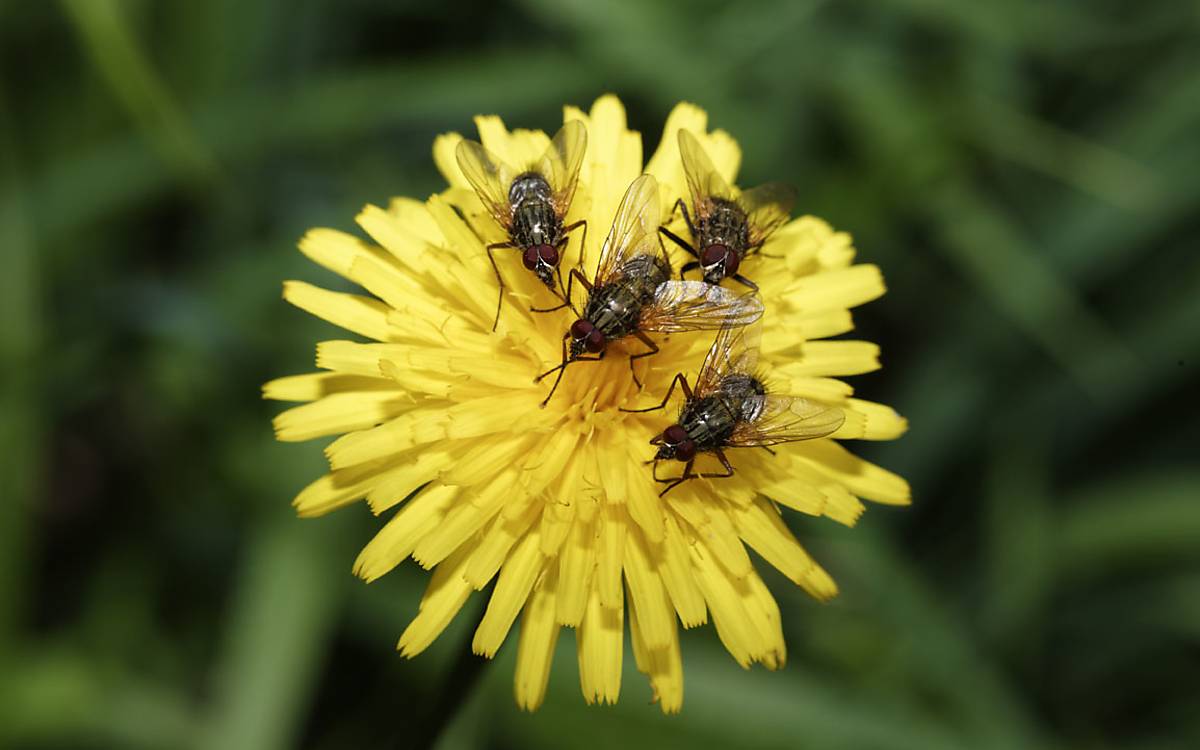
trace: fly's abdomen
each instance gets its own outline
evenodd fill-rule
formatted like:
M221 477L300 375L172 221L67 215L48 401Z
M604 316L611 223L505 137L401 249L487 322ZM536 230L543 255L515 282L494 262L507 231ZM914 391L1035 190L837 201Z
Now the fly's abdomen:
M702 248L711 245L723 245L742 253L749 245L749 224L745 212L734 202L713 199L715 205L710 213L698 228L699 242Z
M588 319L611 340L625 337L637 331L642 309L653 300L657 287L668 278L669 272L657 258L647 255L638 255L629 259L615 272L615 281L593 290L587 309Z
M592 304L589 304L588 319L610 340L622 338L631 334L636 328L642 304L628 285L618 283L608 285L593 292Z
M737 422L734 414L722 400L714 395L700 398L688 404L681 415L679 423L695 443L698 450L711 450L725 445L735 429Z

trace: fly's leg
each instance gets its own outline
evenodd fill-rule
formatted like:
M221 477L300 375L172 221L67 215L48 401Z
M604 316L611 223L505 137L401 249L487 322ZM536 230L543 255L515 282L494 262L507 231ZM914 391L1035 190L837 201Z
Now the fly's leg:
M695 239L697 233L688 209L682 198L678 198L672 211L672 215L675 210L680 210L691 234Z
M567 340L569 336L569 332L564 332L561 342L561 361L559 365L541 374L534 379L534 384L538 383L547 376L557 371L558 375L549 393L540 405L540 408L544 408L556 390L562 377L564 369L569 363L567 347Z
M564 302L567 298L567 295L561 272L561 268L556 266L555 270L555 274L558 282L559 291L563 296Z
M696 477L692 472L694 459L688 461L681 476L674 478L659 479L655 477L656 481L663 483L669 483L667 487L659 494L660 499L672 489L685 482Z
M490 244L485 248L498 282L499 290L497 306L496 312L492 329L493 333L497 328L504 294L505 284L499 270L493 255L493 251L497 249L520 249L510 242L503 242Z
M571 289L570 284L577 278L584 287L590 292L593 286L577 267L572 269L568 283L568 295L570 295Z
M663 483L672 481L676 478L670 478L664 479L657 476L657 470L661 460L656 458L646 462L653 464L652 473L652 477L656 482Z
M583 230L582 238L580 246L579 259L577 265L582 266L586 266L586 244L588 228L587 220L579 220L563 228L563 238L560 240L560 244L565 245L567 241L567 235L575 229L582 226Z
M776 451L775 451L769 447L764 445L760 446L758 446L773 456L776 455Z
M688 253L694 257L699 257L696 249L690 244L672 232L664 226L659 226L659 234L665 236Z
M544 409L554 394L565 372L565 367L569 364L577 362L584 362L599 361L604 359L605 352L598 356L594 357L582 356L567 360L558 366L547 372L542 374L537 380L539 381L544 377L557 370L558 374L552 387L549 393L539 406Z
M662 482L671 481L671 483L661 492L659 496L663 496L672 489L682 483L691 479L700 478L729 478L735 475L735 471L722 450L718 448L714 451L716 456L727 472L722 474L706 473L693 473L694 459L688 462L685 467L683 474L673 481L669 480L656 480Z
M759 292L759 288L757 284L740 274L734 274L731 278L755 292Z
M633 379L638 388L642 389L642 384L638 378L634 369L634 360L652 355L659 352L659 347L641 331L637 331L633 333L639 340L649 348L649 350L635 355L631 355L629 359L629 365Z
M680 279L683 279L685 274L700 267L700 263L697 261L693 261L685 264L681 267L680 272Z
M705 473L697 474L694 476L705 478L728 478L734 476L735 471L721 448L715 448L714 453L725 469L727 473L721 474Z
M553 312L569 306L574 310L571 300L574 279L578 278L584 287L590 291L592 286L577 268L573 268L569 275L568 281L563 304L549 308L530 308L532 312L542 313Z
M593 286L579 269L580 268L576 267L570 271L568 279L565 302L571 308L573 312L577 312L572 303L573 283L577 278L583 287L589 292L592 290Z
M547 313L557 311L562 309L568 306L567 302L563 302L562 304L555 306L547 308L543 308L529 307L530 311L536 313Z
M670 385L667 394L659 405L642 409L628 409L620 408L619 411L630 413L644 413L663 409L669 401L677 384L681 385L686 398L689 402L693 397L693 393L687 381L686 376L681 373L677 373Z
M538 383L551 374L557 372L558 374L548 396L540 403L540 408L544 408L552 397L561 381L566 367L573 362L586 361L601 361L607 353L606 351L595 357L580 356L572 359L568 357L567 340L570 334L568 332L563 335L561 343L561 361L559 365L541 374L534 379L534 383Z

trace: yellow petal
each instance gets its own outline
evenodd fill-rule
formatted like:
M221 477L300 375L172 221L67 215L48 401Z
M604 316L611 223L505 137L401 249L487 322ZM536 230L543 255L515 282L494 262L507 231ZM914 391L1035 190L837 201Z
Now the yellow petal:
M368 581L372 581L387 573L411 554L418 542L441 522L459 492L459 488L446 486L431 486L415 497L390 519L360 553L354 564L354 574ZM465 567L465 559L459 567Z
M387 475L386 465L376 464L326 474L303 489L292 502L300 517L312 517L319 516L363 498L374 485Z
M377 300L363 296L329 291L300 281L289 281L284 283L284 299L299 308L315 316L353 332L378 341L390 340L394 332L387 319L388 307Z
M436 639L462 607L473 590L461 577L461 572L469 554L469 544L465 544L442 563L434 572L421 602L418 614L400 637L397 647L403 656L410 658L420 653Z
M795 452L818 472L835 480L860 497L881 503L895 505L908 505L911 501L911 493L908 483L901 477L855 456L832 440L823 439L810 441L795 445Z
M433 242L416 230L410 222L403 221L393 214L376 206L367 205L355 219L361 227L409 272L421 274L437 267L438 259L433 251L433 245L443 241L439 234ZM428 214L428 209L422 205L421 210Z
M299 248L304 255L320 265L348 279L355 280L351 272L354 261L361 258L373 260L386 267L397 268L395 261L379 248L373 246L353 235L337 230L325 228L316 228L308 231L299 242Z
M841 406L846 421L830 438L845 439L889 440L901 436L907 430L907 421L891 408L885 405L857 399L848 399Z
M717 562L702 542L698 541L688 547L696 573L697 581L712 616L719 638L728 651L743 668L748 668L753 661L755 652L759 650L756 636L753 628L747 617L738 592L728 574Z
M651 650L668 647L676 630L674 613L660 577L654 569L641 534L636 531L631 531L625 545L624 572L629 591L630 604L636 606L640 614L640 623L646 644Z
M491 658L503 642L513 622L527 600L537 577L543 571L543 559L539 550L539 542L536 531L526 535L505 562L483 618L474 635L472 647L474 653Z
M800 458L794 454L800 444L789 444L780 449L772 461L764 461L760 465L758 488L761 493L781 504L807 514L826 517L849 526L853 526L864 511L862 503L839 482L816 470L811 463Z
M626 540L626 515L622 506L607 504L603 510L598 549L595 588L603 605L608 608L616 608L621 606L622 596L621 574Z
M779 368L774 368L768 378L769 390L772 392L804 397L825 403L834 404L842 404L853 392L853 388L842 381L831 378L805 377L789 377L785 379L779 372Z
M439 135L435 138L432 151L435 165L444 178L450 185L460 188L470 188L469 184L458 165L456 153L458 144L464 139L459 133L452 132Z
M681 529L672 516L668 515L665 519L663 544L659 545L649 545L649 553L662 579L681 622L685 628L695 627L707 621L707 613L703 595L694 576L688 552L689 543Z
M812 596L824 602L837 594L837 586L829 576L804 549L784 523L779 513L767 500L759 498L752 504L734 510L734 518L741 536L769 563Z
M678 146L678 133L680 129L686 129L698 136L705 134L707 127L707 114L696 105L686 102L681 102L675 106L667 118L659 145L646 166L646 173L654 175L661 185L664 202L663 208L664 212L670 211L672 204L679 198L689 199Z
M312 401L331 394L355 391L378 390L396 391L396 384L386 379L374 377L367 377L337 373L310 373L301 375L283 377L270 381L263 386L263 397L267 399L286 401Z
M742 599L748 618L754 629L758 647L754 655L756 660L773 670L782 667L786 660L786 651L779 608L774 598L759 576L753 572L738 584L744 584Z
M802 216L779 229L764 246L764 252L775 255L785 255L787 267L794 276L802 276L824 269L849 266L855 255L851 237L843 232L836 232L824 221L814 216Z
M523 614L514 679L514 690L517 704L522 710L533 711L543 702L549 677L552 660L558 638L560 627L555 621L555 590L558 578L556 570L552 565L536 585Z
M388 464L399 464L379 481L370 491L367 496L367 501L373 513L377 515L395 506L420 487L435 478L439 472L456 460L463 450L461 444L447 443L435 449L431 448L383 460Z
M658 702L664 714L676 714L682 706L683 692L682 664L677 632L672 621L670 639L666 646L658 649L651 649L646 643L640 622L641 608L631 601L629 607L631 640L638 669L649 677L654 694L654 700ZM670 609L670 602L664 599L664 606Z
M623 610L619 594L616 608L602 605L599 589L592 587L585 615L577 631L577 651L581 688L585 700L589 705L596 702L615 704L619 698L623 655Z
M630 517L651 541L661 541L664 533L664 525L661 502L647 467L642 465L643 461L640 452L641 447L630 443L625 454L624 470L628 475L625 491L626 504Z
M851 313L844 309L827 311L809 312L781 303L768 306L766 314L770 317L764 327L763 352L793 352L798 350L809 340L839 335L853 330L853 319ZM787 358L779 357L778 360L786 362Z
M843 309L863 304L882 296L886 290L880 270L875 265L861 264L846 268L836 269L797 278L780 292L780 298L799 309L810 312Z
M505 508L506 512L497 515L474 552L464 575L474 588L483 589L501 567L513 546L522 537L537 537L537 532L526 533L533 525L541 509L532 499L526 496L523 502L514 502L513 506L522 507L524 511L512 517L508 510L510 506Z
M273 422L277 439L283 441L304 441L318 437L373 427L395 417L412 408L411 399L399 391L361 391L335 394L310 403L292 408L276 416Z
M330 445L326 452L334 469L380 458L424 444L450 439L472 438L495 432L505 431L518 420L537 410L536 394L531 393L528 399L517 398L508 394L462 402L448 407L435 407L411 410L387 423L369 430L347 434Z
M804 344L801 354L793 362L776 367L778 373L784 377L836 376L861 374L879 369L879 347L874 343L863 341L840 341L811 341Z
M418 543L413 553L414 559L426 569L437 564L472 537L499 512L505 501L511 499L513 490L517 488L515 470L509 470L489 483L476 486L464 491L459 502L446 516L442 523L425 535Z
M695 495L684 491L667 496L669 506L683 517L693 529L696 536L704 541L716 559L735 577L742 577L752 569L752 564L723 505L707 504Z

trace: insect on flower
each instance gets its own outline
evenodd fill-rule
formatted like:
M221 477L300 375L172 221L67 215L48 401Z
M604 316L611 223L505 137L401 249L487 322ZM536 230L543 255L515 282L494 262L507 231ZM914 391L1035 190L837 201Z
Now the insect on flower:
M622 200L601 251L594 282L589 282L577 266L571 270L564 305L573 307L571 293L575 279L589 291L582 313L562 337L562 363L539 376L538 381L557 371L559 375L542 405L546 404L556 390L566 366L573 362L603 359L611 342L633 336L648 349L630 356L631 373L634 360L659 352L658 346L646 334L650 332L666 333L719 328L723 325L745 326L762 316L763 304L750 294L736 295L726 289L698 281L671 280L671 264L657 232L660 216L659 187L652 175L643 175L633 181Z
M717 285L727 276L754 290L758 288L755 283L739 273L739 267L747 255L758 252L772 233L788 220L795 197L795 189L783 183L773 182L736 194L716 170L696 137L682 128L678 135L679 149L692 203L691 214L682 199L677 200L674 209L681 210L695 244L688 243L665 227L661 229L662 233L697 259L682 266L680 276L699 267L706 282Z
M523 265L532 272L557 296L562 287L561 273L558 269L562 248L567 243L570 232L582 226L586 244L586 219L564 225L574 195L587 142L586 128L579 120L565 123L542 156L523 171L516 170L475 141L464 140L458 145L456 153L457 162L487 211L508 236L508 241L490 244L486 249L499 285L499 296L492 331L498 326L505 285L492 251L498 249L521 250Z
M759 326L745 327L726 325L718 334L701 367L696 386L692 389L683 373L676 374L661 404L646 409L625 411L644 413L665 408L677 384L682 388L685 400L676 422L650 441L658 450L653 460L655 481L668 484L660 496L689 479L731 477L735 472L724 452L725 448L760 447L770 451L770 445L829 436L843 424L844 416L840 409L821 405L803 398L770 394L755 371L761 330ZM726 473L693 473L693 467L698 453L713 453ZM658 462L670 459L686 463L679 477L658 478Z

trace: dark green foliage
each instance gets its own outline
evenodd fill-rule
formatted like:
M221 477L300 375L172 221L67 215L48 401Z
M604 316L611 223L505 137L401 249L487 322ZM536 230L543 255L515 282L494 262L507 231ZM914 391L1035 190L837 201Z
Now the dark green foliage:
M447 721L441 747L942 748L1200 748L1200 413L1193 395L1200 363L1200 23L1193 3L898 0L887 2L570 2L448 3L306 0L287 2L0 2L0 747L177 748L373 747L426 721ZM683 716L662 718L629 655L618 708L584 708L578 689L571 634L564 634L546 706L534 716L517 713L510 694L515 633L454 716L429 716L472 623L468 610L426 655L404 662L390 648L415 608L427 575L408 564L369 588L349 576L352 559L380 522L359 506L315 522L294 519L289 500L323 468L319 447L274 444L260 382L311 368L314 341L342 335L279 301L282 278L342 286L293 250L308 226L350 227L360 205L439 189L429 147L437 132L469 129L474 112L500 112L509 124L554 130L563 102L585 106L606 90L621 94L649 153L672 104L692 99L744 145L744 184L782 178L800 187L798 206L855 235L861 259L883 266L891 293L857 313L858 335L883 345L885 369L851 381L862 397L894 404L913 424L904 440L855 448L913 481L912 509L873 508L853 531L792 514L791 524L841 584L843 596L822 607L771 573L792 654L786 671L742 673L708 627L683 636L687 688Z

